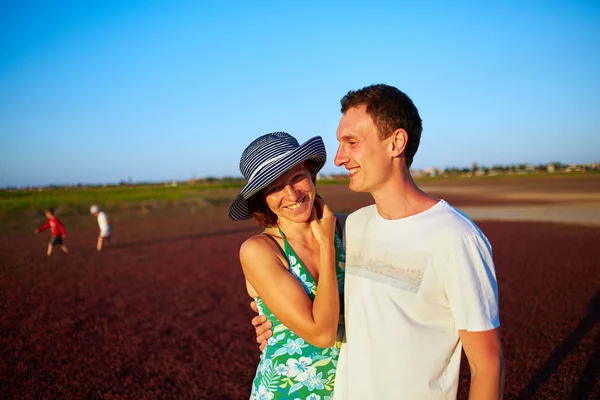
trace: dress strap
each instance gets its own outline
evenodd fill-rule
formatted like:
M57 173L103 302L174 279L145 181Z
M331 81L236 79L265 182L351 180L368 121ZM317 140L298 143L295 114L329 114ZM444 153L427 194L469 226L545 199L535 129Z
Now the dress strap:
M278 225L278 230L281 237L283 241L284 245L284 246L286 249L292 246L289 245L289 244L285 235L282 231L280 227Z
M283 241L284 247L284 251L286 255L289 253L297 257L297 256L295 253L295 252L287 240L286 236L285 235L279 226L278 225L278 230L281 237Z
M263 234L272 240L275 244L283 256L285 260L286 259L287 259L286 253L284 251L281 247L280 245L275 238L268 234L263 232Z

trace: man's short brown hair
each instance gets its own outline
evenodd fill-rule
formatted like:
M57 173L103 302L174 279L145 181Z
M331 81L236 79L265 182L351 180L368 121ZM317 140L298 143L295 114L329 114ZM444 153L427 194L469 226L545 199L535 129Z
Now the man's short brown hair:
M408 168L411 164L419 146L422 130L422 122L417 109L413 102L406 94L395 87L383 84L378 84L365 87L355 91L349 91L341 100L341 112L345 113L348 109L365 105L366 111L371 117L379 132L381 140L385 139L391 135L396 129L404 129L407 133L408 137L404 155Z

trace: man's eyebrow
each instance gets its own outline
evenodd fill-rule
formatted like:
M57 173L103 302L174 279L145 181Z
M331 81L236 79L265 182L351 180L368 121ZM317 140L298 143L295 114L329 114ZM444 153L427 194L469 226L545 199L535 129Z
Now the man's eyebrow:
M351 139L355 139L358 137L354 134L350 133L345 133L337 140L340 141L346 141Z

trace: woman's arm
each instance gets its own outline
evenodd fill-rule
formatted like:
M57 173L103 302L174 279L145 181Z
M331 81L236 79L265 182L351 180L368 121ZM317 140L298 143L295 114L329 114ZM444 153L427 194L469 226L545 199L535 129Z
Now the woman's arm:
M240 259L246 279L277 318L293 331L308 342L319 347L331 347L335 342L340 309L335 264L335 248L333 242L333 236L335 228L335 218L328 208L324 207L323 219L311 221L311 228L320 246L319 255L319 279L317 291L313 302L306 294L302 286L289 272L266 237L255 236L244 243L240 250Z

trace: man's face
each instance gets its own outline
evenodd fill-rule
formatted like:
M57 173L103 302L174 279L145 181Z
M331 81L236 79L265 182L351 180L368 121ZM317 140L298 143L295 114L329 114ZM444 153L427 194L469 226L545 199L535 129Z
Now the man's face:
M339 145L334 161L336 166L343 166L348 170L350 178L349 189L358 192L372 192L378 189L388 175L388 170L390 166L389 145L389 139L380 140L379 132L371 117L366 111L366 105L348 109L342 116L336 134Z

